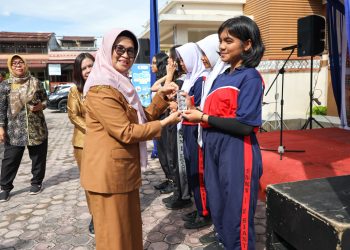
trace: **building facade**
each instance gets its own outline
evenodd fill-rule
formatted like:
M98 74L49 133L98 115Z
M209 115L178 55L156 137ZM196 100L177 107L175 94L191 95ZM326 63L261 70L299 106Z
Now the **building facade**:
M14 54L20 54L27 60L31 73L41 81L52 82L71 82L72 80L73 63L77 55L83 52L89 52L94 54L97 49L95 37L73 36L65 36L60 38L56 37L54 33L26 32L0 32L0 70L7 72L7 59Z
M273 85L268 95L264 96L263 117L265 121L270 119L275 120L280 116L282 87L282 75L276 76L291 51L284 51L280 49L293 45L297 45L298 19L310 15L326 16L326 1L318 0L286 0L282 1L276 0L204 0L170 0L159 10L159 18L160 44L161 50L166 51L175 44L183 44L187 42L195 42L210 34L215 33L222 22L237 15L245 15L255 20L261 31L266 50L264 57L258 69L262 74L265 82L265 92ZM308 117L309 111L310 76L312 71L312 89L315 99L328 108L328 114L337 115L329 74L327 43L326 48L322 54L312 58L313 66L311 70L311 57L297 57L297 50L290 56L290 61L286 63L283 80L284 118L289 119L304 119ZM140 36L144 38L149 37L149 22Z
M161 50L165 51L175 44L183 44L187 42L192 42L197 41L210 34L216 33L218 28L221 23L231 17L243 14L243 6L246 0L219 0L215 1L209 0L169 0L166 5L159 10L159 20L160 44ZM142 38L149 38L149 22L145 24L145 29L140 36Z

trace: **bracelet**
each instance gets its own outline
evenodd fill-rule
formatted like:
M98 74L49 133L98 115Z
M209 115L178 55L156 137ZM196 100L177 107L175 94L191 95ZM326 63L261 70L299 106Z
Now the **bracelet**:
M204 112L203 112L200 119L201 122L205 122L203 120L203 118L205 114Z

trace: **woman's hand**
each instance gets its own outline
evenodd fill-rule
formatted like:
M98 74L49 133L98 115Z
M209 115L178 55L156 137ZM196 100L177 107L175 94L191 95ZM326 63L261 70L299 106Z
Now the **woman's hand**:
M157 92L159 89L160 87L161 89L161 84L165 82L167 76L165 76L161 78L156 81L151 87L151 91L153 92Z
M176 112L171 113L169 116L162 120L160 120L161 124L162 127L173 124L176 124L181 121L181 113L178 111L174 111Z
M163 86L156 92L164 99L167 95L171 95L176 94L177 86L175 83L165 83L164 86Z
M208 118L209 116L200 111L196 109L189 109L191 110L186 110L182 113L182 117L191 122L196 122L194 123L203 122L208 122Z
M169 101L169 107L167 107L171 110L169 111L175 112L176 111L178 107L176 102L175 101L171 101L170 103Z
M176 96L178 89L179 91L179 86L174 82L170 82L169 84L173 86L175 88L175 92L171 93L173 94L168 94L167 96L169 100L174 100L175 95Z
M169 83L173 81L175 70L176 72L177 65L176 67L176 62L171 63L173 64L168 64L166 68L167 72L165 83Z
M2 127L0 127L0 143L4 143L5 141L5 129Z
M35 105L30 107L30 109L33 113L34 112L40 111L44 109L44 105L40 102L39 103Z
M166 68L167 72L167 75L169 75L173 76L177 68L177 63L175 62L171 63L173 64L168 64Z

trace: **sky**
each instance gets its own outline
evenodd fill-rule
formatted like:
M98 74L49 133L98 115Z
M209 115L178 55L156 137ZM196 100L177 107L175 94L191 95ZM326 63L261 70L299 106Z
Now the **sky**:
M144 29L143 26L148 22L150 13L150 0L82 0L0 0L0 31L23 32L53 32L58 36L90 36L101 37L104 33L113 28L122 28L129 29L139 36ZM163 7L168 0L158 0L158 8Z

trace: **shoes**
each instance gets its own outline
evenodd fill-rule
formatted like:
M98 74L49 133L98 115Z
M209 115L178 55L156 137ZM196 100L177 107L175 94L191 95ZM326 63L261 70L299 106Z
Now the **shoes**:
M200 237L199 240L202 244L207 244L217 241L217 233L214 231L212 231L207 234Z
M162 199L162 201L164 204L173 202L174 201L178 199L178 198L173 195L171 195L167 197Z
M169 182L169 183L165 188L160 190L161 195L162 194L166 194L170 193L174 191L174 186L172 182Z
M167 187L170 183L170 181L168 180L167 180L163 181L163 182L159 184L154 186L155 189L160 190L161 190Z
M93 219L91 219L90 223L88 228L89 230L90 235L93 235L93 237L95 233L94 228Z
M211 218L209 217L204 217L197 215L195 219L192 221L187 221L184 225L185 228L188 229L196 229L211 225L212 223Z
M10 196L10 191L2 190L1 189L0 196L0 202L5 202L9 200Z
M182 220L185 221L194 221L196 219L197 215L197 211L195 211L197 210L193 211L182 216Z
M39 194L42 190L42 185L33 184L30 189L29 195L30 193L30 195L34 195Z
M193 202L192 203L191 199L185 199L187 200L182 199L178 199L171 202L167 203L165 203L166 208L172 210L180 209L192 206Z
M217 241L216 241L212 243L203 248L203 250L224 250L225 248L223 244Z

